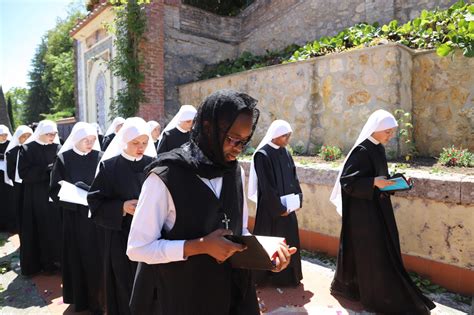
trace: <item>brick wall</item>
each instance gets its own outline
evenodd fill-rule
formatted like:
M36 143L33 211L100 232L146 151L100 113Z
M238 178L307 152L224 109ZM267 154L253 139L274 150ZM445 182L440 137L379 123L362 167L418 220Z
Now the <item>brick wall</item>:
M163 121L164 115L164 25L163 21L164 17L164 4L163 0L156 0L151 3L146 10L147 20L147 29L145 33L145 38L140 45L140 49L144 54L144 67L143 71L144 75L144 81L142 85L145 95L146 101L141 104L138 115L146 120L152 120Z

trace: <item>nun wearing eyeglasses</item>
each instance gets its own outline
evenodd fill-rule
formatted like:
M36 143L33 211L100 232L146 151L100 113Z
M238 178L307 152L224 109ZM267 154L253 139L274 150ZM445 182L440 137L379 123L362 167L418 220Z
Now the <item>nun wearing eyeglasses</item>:
M159 154L170 151L174 149L179 147L190 140L190 131L192 127L194 117L196 116L197 110L191 105L183 105L178 112L163 130L159 138L157 153Z
M401 254L398 231L389 194L381 191L381 188L391 185L392 181L386 179L389 175L384 146L393 138L398 124L393 115L384 110L376 110L368 119L354 145L350 151L338 176L329 200L337 207L338 214L342 214L342 225L336 271L331 287L331 294L358 302L369 312L388 314L428 314L435 306L429 299L425 297L413 282L404 267Z
M123 125L125 120L124 118L120 117L116 117L113 121L112 123L106 131L106 132L101 143L101 147L102 151L106 151L106 150L112 141Z
M256 203L256 219L253 233L257 235L284 237L288 245L292 247L300 248L297 217L295 211L302 207L302 193L296 172L296 168L291 155L286 148L293 130L289 123L283 120L275 120L270 126L263 139L257 147L252 159L249 178L248 195L250 200ZM302 278L301 260L299 251L293 255L289 266L283 271L279 273L264 271L255 272L256 276L256 281L259 285L292 286L298 286ZM296 201L286 203L286 196L292 196Z
M23 185L18 173L18 164L19 152L22 145L33 133L32 129L24 125L20 125L15 132L5 151L6 172L4 174L4 182L12 187L12 191L10 197L10 201L8 209L9 213L7 221L7 230L14 232L20 232L20 212L23 202Z
M101 298L103 293L101 289L101 261L99 257L98 237L95 223L88 217L89 207L76 203L72 203L59 200L58 194L61 188L60 182L63 181L74 185L81 189L88 191L94 179L96 170L102 155L97 137L96 126L83 122L79 122L74 125L71 133L58 153L58 157L53 167L50 186L50 196L62 210L62 261L61 261L63 301L68 304L74 304L74 311L79 312L88 310L93 314L102 314Z
M146 176L144 169L156 157L156 150L151 139L149 126L143 119L136 117L126 119L124 124L103 155L96 176L88 193L88 201L93 221L102 229L104 237L103 261L104 265L106 301L106 314L130 314L129 303L132 290L136 267L136 263L129 260L126 254L127 242L131 224L142 186Z
M4 125L0 125L0 191L0 196L3 205L0 211L0 232L7 231L11 230L12 226L16 225L14 213L13 211L11 195L12 191L12 187L2 179L6 177L6 164L5 153L8 146L12 138L10 131L8 127Z
M60 259L61 235L61 221L59 209L49 201L49 194L50 174L58 152L60 148L57 125L49 120L43 120L38 125L31 137L26 140L21 149L18 164L18 173L24 184L24 196L21 214L20 255L21 273L27 276L43 271L51 273L57 270Z

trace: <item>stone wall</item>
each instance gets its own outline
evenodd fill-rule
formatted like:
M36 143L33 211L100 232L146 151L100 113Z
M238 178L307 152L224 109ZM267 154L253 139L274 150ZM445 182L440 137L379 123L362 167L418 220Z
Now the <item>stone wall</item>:
M352 146L368 116L377 109L381 108L392 112L396 109L400 108L413 114L415 126L414 139L422 156L438 155L443 147L454 145L474 149L473 132L474 60L457 55L454 59L438 57L434 52L417 54L402 45L390 44L325 56L302 62L274 66L240 73L218 78L188 84L180 86L180 102L198 104L209 94L219 89L228 88L239 90L248 93L258 99L261 117L253 142L254 147L260 141L271 122L276 119L283 119L292 124L294 131L291 144L305 147L308 152L321 145L337 145L347 152ZM395 139L388 145L387 153L391 158L408 151L403 142ZM444 94L445 98L437 97Z
M225 17L216 15L194 7L182 4L180 0L165 0L164 5L164 95L164 117L159 116L161 122L169 120L181 105L178 100L177 85L196 81L206 65L215 64L223 60L236 58L244 51L249 51L255 54L263 54L268 50L278 50L294 43L301 44L326 35L333 35L345 28L364 21L372 22L379 21L384 23L396 18L405 21L420 12L421 8L444 7L456 1L430 1L409 2L398 0L348 0L328 2L321 0L257 0L236 17Z
M237 50L232 36L240 26L238 20L231 18L223 18L193 7L178 4L172 5L165 5L164 14L164 62L165 84L165 103L164 110L166 119L159 121L163 123L169 121L179 108L181 104L178 99L178 85L194 81L198 78L205 65L237 57ZM200 103L188 103L196 106Z
M409 192L399 193L392 197L392 202L399 232L401 249L404 254L439 263L462 268L472 276L474 271L474 196L474 176L468 176L459 174L443 175L430 174L426 172L407 170L407 175L415 180L415 188ZM298 166L297 171L304 197L303 207L297 213L299 229L338 239L340 234L341 219L329 199L338 171L327 164L310 166ZM425 263L425 268L417 271L433 279L437 278L436 271L428 270ZM474 292L474 284L460 284L465 292ZM247 175L249 172L249 162L245 160L242 164ZM249 202L251 216L255 215L254 203ZM315 244L315 248L324 248L325 244ZM337 247L332 249L332 255L337 251Z
M439 58L433 53L420 54L414 57L413 66L413 108L416 144L419 150L429 155L436 155L441 149L452 145L461 146L474 152L474 58L465 58L458 52L451 58Z
M395 19L405 22L415 17L424 9L430 10L437 7L446 8L457 1L453 0L420 1L408 0L349 0L335 1L313 0L300 1L292 0L288 1L282 0L257 0L240 15L242 19L242 41L239 46L239 52L248 51L257 54L261 54L268 50L278 50L295 43L300 45L313 40L322 36L331 36L336 34L344 28L349 27L357 23L364 22L372 23L377 22L383 24Z

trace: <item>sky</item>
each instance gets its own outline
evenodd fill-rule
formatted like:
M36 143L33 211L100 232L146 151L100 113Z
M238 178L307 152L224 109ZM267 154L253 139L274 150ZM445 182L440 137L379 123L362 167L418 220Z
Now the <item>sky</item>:
M28 77L28 73L31 67L31 61L35 53L37 47L41 41L41 37L50 29L54 27L58 18L63 18L67 17L68 9L73 1L76 4L86 2L84 0L0 0L0 84L3 88L4 93L12 87L27 87Z

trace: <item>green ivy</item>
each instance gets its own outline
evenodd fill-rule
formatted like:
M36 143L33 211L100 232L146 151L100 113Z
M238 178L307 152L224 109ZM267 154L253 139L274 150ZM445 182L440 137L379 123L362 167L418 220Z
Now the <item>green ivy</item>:
M109 66L114 75L120 77L127 85L118 91L111 105L111 116L117 116L128 117L135 116L138 111L140 103L146 100L141 85L144 80L144 76L142 70L144 66L142 53L139 49L140 42L143 40L143 36L146 28L145 4L150 2L143 0L131 1L123 0L109 1L115 5L116 15L113 26L108 29L115 33L116 37L114 42L117 52L116 56L109 62Z
M460 49L465 57L474 57L474 4L467 4L461 0L445 10L422 11L418 17L402 25L395 20L385 25L381 26L377 23L372 24L360 23L346 29L331 37L324 37L308 43L301 47L294 45L289 46L280 52L268 52L263 56L255 56L248 52L244 52L240 57L232 61L226 60L214 66L205 68L200 79L215 77L276 64L294 62L333 53L383 44L390 42L399 43L413 49L436 49L438 56L447 56L454 53L455 49Z

